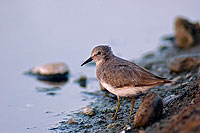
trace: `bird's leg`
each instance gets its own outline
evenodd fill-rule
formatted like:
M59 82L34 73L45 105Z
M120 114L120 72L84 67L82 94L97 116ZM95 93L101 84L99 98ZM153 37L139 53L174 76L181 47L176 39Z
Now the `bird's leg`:
M131 119L131 116L132 114L135 101L134 102L134 97L132 97L131 106L130 114L129 119Z
M118 102L116 111L114 117L113 116L112 120L115 120L117 116L118 111L120 106L120 100L119 96L117 96Z

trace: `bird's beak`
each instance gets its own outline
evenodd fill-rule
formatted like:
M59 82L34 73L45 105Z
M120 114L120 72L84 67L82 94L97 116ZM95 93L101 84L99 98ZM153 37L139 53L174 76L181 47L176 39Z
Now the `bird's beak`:
M80 65L82 66L92 61L93 59L91 57L88 59L83 63Z

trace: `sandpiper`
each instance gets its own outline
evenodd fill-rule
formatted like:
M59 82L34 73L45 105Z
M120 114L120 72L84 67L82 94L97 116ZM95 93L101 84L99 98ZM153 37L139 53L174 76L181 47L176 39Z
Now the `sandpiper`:
M131 117L134 105L134 96L138 94L142 93L148 90L153 87L167 83L168 83L172 82L165 78L160 77L153 74L149 71L146 69L139 66L134 63L118 57L114 55L110 47L106 45L101 45L96 47L92 50L91 57L87 60L80 66L82 66L93 60L96 62L96 74L99 81L102 85L105 88L110 92L116 95L118 99L118 102L116 111L113 118L111 119L116 119L119 107L120 107L120 97L132 97L132 103L130 112L130 116L129 119Z

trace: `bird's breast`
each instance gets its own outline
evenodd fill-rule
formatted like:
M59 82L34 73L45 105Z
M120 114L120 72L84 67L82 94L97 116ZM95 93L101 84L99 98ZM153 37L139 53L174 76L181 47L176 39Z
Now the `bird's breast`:
M151 88L141 87L135 87L131 86L129 88L128 86L126 87L116 88L109 84L103 81L100 81L100 82L104 88L105 88L111 93L116 95L120 97L129 97L134 96L138 94L142 93L148 90L149 89Z

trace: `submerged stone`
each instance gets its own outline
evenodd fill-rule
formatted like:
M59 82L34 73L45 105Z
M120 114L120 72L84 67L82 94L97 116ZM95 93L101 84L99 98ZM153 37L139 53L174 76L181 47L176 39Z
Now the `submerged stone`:
M137 127L145 126L149 125L149 124L154 122L160 118L162 114L163 110L163 105L161 97L155 93L151 92L152 93L147 94L144 98L140 106L135 115L134 120L134 126Z

